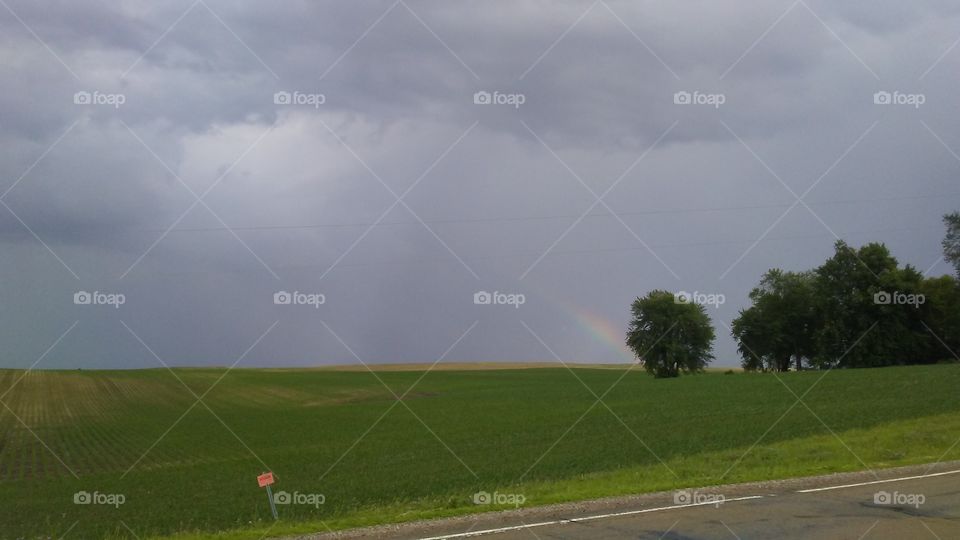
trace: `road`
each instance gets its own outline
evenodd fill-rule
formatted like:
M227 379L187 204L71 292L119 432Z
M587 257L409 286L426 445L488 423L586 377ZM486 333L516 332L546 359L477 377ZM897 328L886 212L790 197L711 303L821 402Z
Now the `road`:
M890 539L960 539L960 468L953 462L952 469L923 467L807 478L775 482L722 486L699 490L672 492L467 517L314 536L307 538L373 538L452 540L463 538L488 538L492 540L542 540L701 539Z

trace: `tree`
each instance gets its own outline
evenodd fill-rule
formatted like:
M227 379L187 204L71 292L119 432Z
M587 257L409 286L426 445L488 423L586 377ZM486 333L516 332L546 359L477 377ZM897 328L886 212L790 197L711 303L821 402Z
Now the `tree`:
M953 265L957 272L957 276L960 277L960 212L954 212L944 216L944 222L947 227L947 233L942 243L945 259Z
M739 315L733 322L731 326L731 333L737 342L738 350L742 358L741 365L746 371L762 371L773 370L777 364L773 354L768 353L774 348L771 342L777 337L773 326L760 310L754 307L739 311Z
M926 278L921 284L921 291L924 296L924 324L923 331L930 335L929 348L923 358L924 362L934 362L942 360L956 360L955 355L960 354L960 281L952 276L946 275L936 278Z
M894 270L897 264L883 245L874 244L864 246L858 250L849 246L844 241L836 241L834 255L815 270L818 308L822 322L816 333L817 353L813 362L820 367L829 367L841 365L845 367L862 367L872 364L873 354L881 351L873 350L873 341L867 338L875 321L873 294L880 290L877 275ZM869 259L864 258L866 248L870 248Z
M643 363L646 370L657 378L676 377L682 372L699 372L713 359L712 346L715 336L711 321L702 305L677 300L674 294L663 290L654 290L642 298L637 298L632 305L632 319L627 332L626 343Z
M816 270L815 284L820 324L815 337L817 352L814 361L818 366L865 367L918 363L923 350L929 350L929 337L922 324L924 313L921 303L903 303L901 299L919 294L923 276L910 265L899 269L897 261L883 244L872 243L855 250L839 240L835 245L835 254Z
M742 311L732 325L732 333L738 344L738 350L743 358L742 365L746 370L763 370L788 371L792 363L797 371L801 369L803 360L812 358L815 352L813 337L817 324L817 314L815 309L814 276L811 272L785 272L779 269L770 269L763 277L759 285L750 292L751 307Z
M801 369L804 360L816 367L866 367L931 363L954 358L960 349L960 281L949 275L929 279L909 264L902 267L883 244L871 243L857 249L837 240L834 254L812 272L791 273L775 269L768 271L749 295L753 305L741 311L731 327L745 369L787 371L793 358L796 369ZM946 258L960 258L960 212L945 217L949 230L944 245Z

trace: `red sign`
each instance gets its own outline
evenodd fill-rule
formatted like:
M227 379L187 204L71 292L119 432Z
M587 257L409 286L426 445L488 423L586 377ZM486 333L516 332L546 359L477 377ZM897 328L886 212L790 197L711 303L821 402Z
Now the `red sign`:
M274 484L274 477L272 472L267 472L258 476L257 479L259 487L263 487Z

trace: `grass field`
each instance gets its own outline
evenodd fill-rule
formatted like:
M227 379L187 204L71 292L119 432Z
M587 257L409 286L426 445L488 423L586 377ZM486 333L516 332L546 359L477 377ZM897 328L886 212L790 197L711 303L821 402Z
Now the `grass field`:
M377 376L399 396L418 383L400 402L369 372L329 370L233 370L198 403L178 379L201 396L226 372L220 369L0 372L0 472L0 538L149 538L161 536L247 538L276 535L489 510L495 507L472 504L476 491L524 494L527 505L671 488L960 459L960 365L929 366L771 375L710 373L658 381L641 372L610 369L535 369L378 372ZM324 505L281 505L281 521L274 525L264 492L257 487L255 476L268 468L277 474L276 490L325 495ZM121 506L73 504L77 491L124 495ZM602 395L614 384L600 405L592 393Z

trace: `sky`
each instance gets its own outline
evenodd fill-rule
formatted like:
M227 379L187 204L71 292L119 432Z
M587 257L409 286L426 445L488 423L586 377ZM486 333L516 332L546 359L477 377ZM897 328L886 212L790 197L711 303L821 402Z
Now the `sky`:
M697 294L716 327L715 366L740 364L728 327L767 268L804 271L830 257L834 241L885 243L899 260L933 276L952 271L941 259L942 215L960 208L960 29L960 5L946 0L834 2L824 0L707 2L561 1L177 2L1 1L0 6L0 241L2 368L156 368L166 366L303 366L364 363L489 361L630 362L633 356L623 345L632 300L654 289Z

